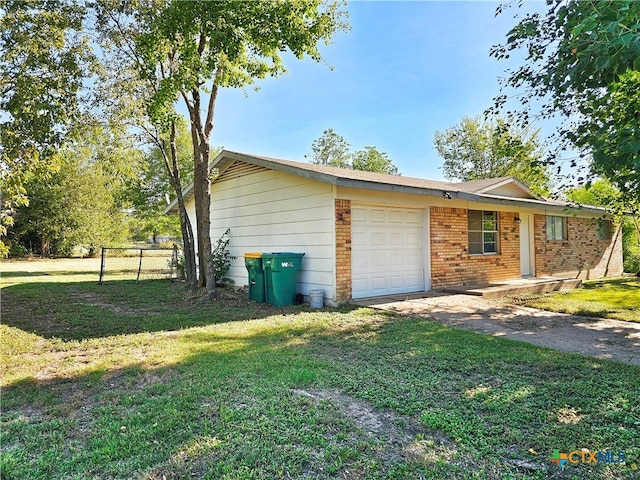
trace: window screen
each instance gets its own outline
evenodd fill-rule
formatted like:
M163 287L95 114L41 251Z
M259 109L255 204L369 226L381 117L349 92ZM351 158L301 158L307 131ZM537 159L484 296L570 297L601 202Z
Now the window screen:
M546 216L546 234L547 240L555 241L567 240L567 235L566 218L558 216Z
M469 254L473 255L498 253L498 219L497 212L485 211L469 210L468 215Z
M610 220L605 220L599 219L597 226L597 240L610 240L612 237L612 225Z

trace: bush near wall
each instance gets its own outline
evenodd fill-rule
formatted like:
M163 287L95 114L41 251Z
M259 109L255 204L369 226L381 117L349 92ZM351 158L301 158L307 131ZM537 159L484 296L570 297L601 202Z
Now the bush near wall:
M634 222L632 218L624 217L622 223L623 245L624 272L629 273L636 273L640 272L640 241Z

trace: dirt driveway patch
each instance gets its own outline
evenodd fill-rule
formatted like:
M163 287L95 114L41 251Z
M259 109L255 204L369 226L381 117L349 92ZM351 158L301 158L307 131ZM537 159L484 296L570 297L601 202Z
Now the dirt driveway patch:
M577 316L539 310L527 307L506 304L497 300L488 300L478 296L459 294L424 293L419 295L393 296L361 300L356 302L359 305L400 313L404 315L426 317L452 327L523 341L540 346L638 365L640 365L640 323Z

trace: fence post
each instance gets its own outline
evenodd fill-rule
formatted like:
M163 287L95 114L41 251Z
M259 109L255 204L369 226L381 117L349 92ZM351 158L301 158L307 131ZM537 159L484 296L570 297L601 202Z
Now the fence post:
M105 247L102 247L101 252L101 264L100 271L99 284L102 284L103 282L103 278L105 263Z
M141 247L140 252L139 268L138 269L136 281L138 282L140 277L142 262L143 254L143 250Z
M176 279L177 277L177 266L178 266L177 262L178 258L177 253L177 246L174 242L173 249L172 258L170 264L170 282L174 283L174 267L175 265L176 273Z

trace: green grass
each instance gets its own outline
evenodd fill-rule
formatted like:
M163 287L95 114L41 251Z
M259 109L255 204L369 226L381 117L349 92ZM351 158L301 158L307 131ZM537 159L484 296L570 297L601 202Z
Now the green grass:
M242 296L226 293L215 303L187 295L181 286L164 282L114 282L100 286L94 281L53 281L48 277L14 275L2 291L1 358L2 392L1 465L3 479L250 479L296 478L463 479L640 479L636 465L640 465L640 367L559 352L503 339L452 329L430 321L350 307L312 311L303 306L280 308L250 304ZM555 449L566 452L583 448L626 452L627 465L570 465L561 470L549 461Z
M550 294L541 298L525 299L522 303L531 307L557 312L594 317L615 319L634 322L640 322L640 279L633 277L623 277L625 278L610 279L584 282L583 288L569 291Z

